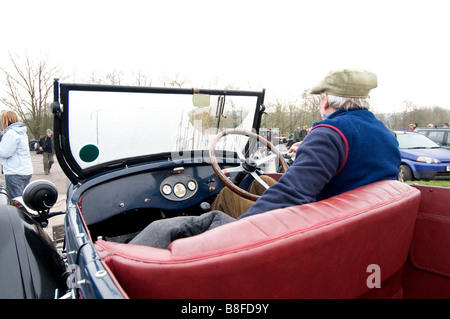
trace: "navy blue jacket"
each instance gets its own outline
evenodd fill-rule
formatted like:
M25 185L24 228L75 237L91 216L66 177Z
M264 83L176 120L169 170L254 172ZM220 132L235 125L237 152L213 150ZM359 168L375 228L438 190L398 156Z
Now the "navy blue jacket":
M275 209L313 202L333 196L377 181L389 179L396 179L401 159L397 140L390 130L367 109L356 108L347 111L342 109L331 114L329 118L315 124L298 149L294 162L276 184L267 189L264 193L241 218Z

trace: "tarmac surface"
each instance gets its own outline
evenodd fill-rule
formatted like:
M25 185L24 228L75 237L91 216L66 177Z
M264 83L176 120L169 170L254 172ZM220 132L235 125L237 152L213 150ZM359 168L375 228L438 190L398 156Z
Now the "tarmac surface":
M34 172L31 181L40 180L47 180L53 183L57 187L58 191L58 199L54 206L50 211L52 212L65 210L66 206L66 200L68 179L63 172L59 165L58 161L56 160L56 156L54 156L55 163L53 165L51 169L50 174L46 175L44 174L43 165L43 156L37 154L33 151L30 150L33 167ZM49 225L45 229L53 240L53 227L58 227L64 223L64 215L59 215L49 219ZM5 185L5 179L3 174L0 174L0 185Z

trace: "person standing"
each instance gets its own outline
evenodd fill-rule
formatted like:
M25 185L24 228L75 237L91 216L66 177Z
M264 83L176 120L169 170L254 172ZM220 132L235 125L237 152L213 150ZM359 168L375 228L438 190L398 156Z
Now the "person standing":
M54 162L54 158L53 157L54 153L53 138L53 133L51 129L47 129L46 133L47 134L39 138L39 146L40 144L39 150L44 153L43 154L43 166L44 172L46 175L50 174L50 169Z
M23 191L30 181L33 173L33 170L27 134L27 129L23 123L20 123L16 113L12 111L6 111L1 114L0 121L3 129L0 144L0 158L5 176L5 186L10 198L22 196Z
M299 127L298 125L294 131L294 143L296 143L300 141L301 141L300 138L300 126Z
M307 133L307 127L305 126L303 126L303 128L300 132L300 141L304 141L302 140L306 137Z

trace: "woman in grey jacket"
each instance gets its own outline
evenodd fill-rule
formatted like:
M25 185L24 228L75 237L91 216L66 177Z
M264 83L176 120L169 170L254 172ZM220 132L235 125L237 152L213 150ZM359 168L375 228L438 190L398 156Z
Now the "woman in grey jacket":
M0 158L5 176L5 185L11 199L12 198L22 196L23 191L27 184L29 183L33 173L33 169L30 154L26 127L20 122L16 114L12 111L6 111L1 114L0 121L3 128L2 137L0 143Z

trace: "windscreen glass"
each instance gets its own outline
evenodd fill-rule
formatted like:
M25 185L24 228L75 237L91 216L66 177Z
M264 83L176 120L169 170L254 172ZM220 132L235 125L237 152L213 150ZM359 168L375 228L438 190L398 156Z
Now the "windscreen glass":
M218 132L226 128L239 128L251 131L257 107L257 96L235 96L211 95L201 98L201 107L195 106L194 94L147 93L78 91L69 91L68 102L68 125L70 150L74 159L82 169L117 160L155 154L170 152L176 157L180 152L190 150L208 150L212 140ZM237 146L242 148L247 141L236 136L234 140L222 139L216 149L221 149L233 151Z

